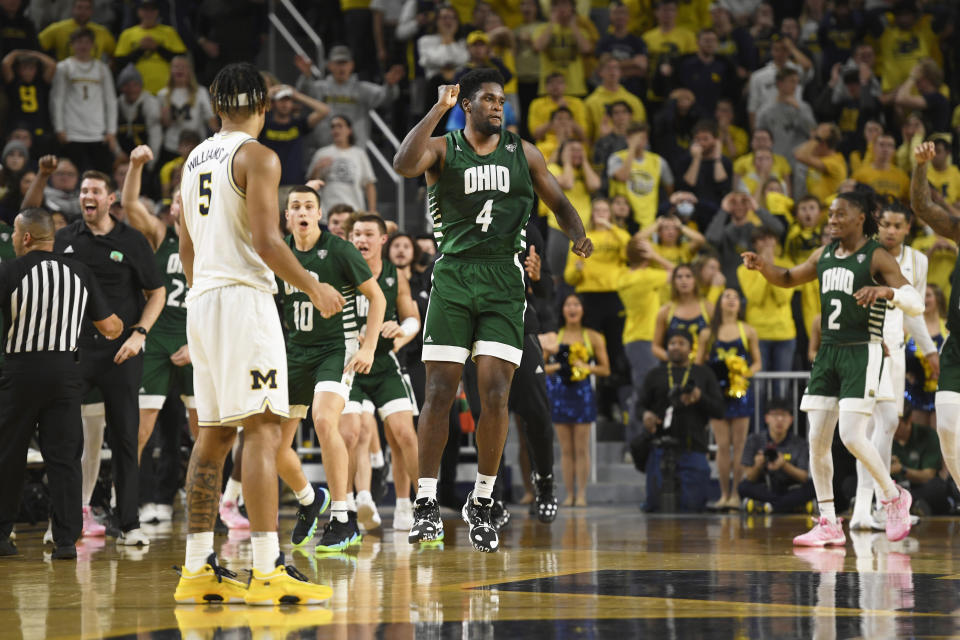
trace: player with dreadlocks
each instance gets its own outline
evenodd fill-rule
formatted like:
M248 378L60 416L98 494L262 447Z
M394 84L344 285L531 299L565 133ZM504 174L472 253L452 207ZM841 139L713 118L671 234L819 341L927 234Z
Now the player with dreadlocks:
M833 242L815 252L804 262L790 269L774 266L752 251L742 254L745 267L758 271L772 284L783 287L795 287L818 278L820 283L822 340L801 405L809 420L810 466L820 510L820 519L810 532L793 538L796 546L844 545L846 539L834 509L831 446L838 419L842 442L875 480L886 509L886 534L890 541L903 539L910 531L910 493L893 482L875 446L867 437L867 429L878 397L883 355L882 340L884 317L888 301L911 316L921 314L924 300L904 276L896 260L874 239L876 202L872 194L853 191L839 194L829 208L828 227Z
M343 308L344 297L328 284L319 282L302 267L279 233L278 189L282 167L276 153L256 141L263 127L268 100L264 81L254 66L244 63L224 66L211 85L214 106L222 120L221 130L195 148L184 163L181 182L182 218L179 253L189 286L187 329L188 345L194 367L195 396L200 430L191 455L186 481L188 530L186 558L175 594L175 601L196 604L236 602L267 605L316 603L331 597L331 588L309 583L302 574L284 563L277 536L277 459L281 438L281 420L289 416L286 350L273 296L277 291L275 276L306 294L325 319ZM222 466L242 423L246 445L242 456L245 496L250 521L253 568L249 585L235 579L236 574L218 566L213 546L213 530L217 511Z

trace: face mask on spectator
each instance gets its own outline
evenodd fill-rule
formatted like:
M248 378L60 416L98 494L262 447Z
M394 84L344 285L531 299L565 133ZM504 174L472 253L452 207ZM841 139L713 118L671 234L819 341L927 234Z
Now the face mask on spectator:
M679 215L684 217L688 217L693 214L695 207L693 203L688 201L682 201L676 205L676 210Z

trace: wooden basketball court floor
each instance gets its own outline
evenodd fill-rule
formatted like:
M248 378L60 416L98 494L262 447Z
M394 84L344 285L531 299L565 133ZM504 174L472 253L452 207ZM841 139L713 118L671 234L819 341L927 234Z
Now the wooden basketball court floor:
M845 548L795 551L790 538L809 525L802 516L648 516L628 507L563 509L553 525L543 525L515 508L498 553L483 554L470 549L463 522L445 510L446 540L442 548L415 548L391 529L369 537L351 554L317 556L281 545L289 560L311 579L333 586L334 596L327 605L306 607L176 606L171 598L178 577L170 566L183 562L183 525L180 512L172 525L149 528L154 543L146 550L119 549L111 538L81 542L78 561L52 561L40 545L41 529L18 527L19 557L0 559L0 638L23 639L109 637L147 639L241 638L394 639L588 638L621 640L629 638L883 638L960 637L960 566L953 553L960 519L931 518L921 522L904 542L888 543L883 534L854 534ZM239 572L249 567L250 547L247 536L217 536L217 547L223 564ZM290 533L293 512L283 513L281 540Z

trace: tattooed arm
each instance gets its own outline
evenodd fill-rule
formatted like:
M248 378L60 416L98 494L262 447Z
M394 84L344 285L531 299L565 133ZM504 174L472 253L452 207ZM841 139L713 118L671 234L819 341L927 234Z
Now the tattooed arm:
M949 239L956 241L960 240L960 219L951 214L948 210L934 203L930 195L930 189L927 179L927 170L928 162L935 156L935 147L933 142L923 142L914 151L916 166L912 174L911 187L911 206L917 216L932 227L936 233Z

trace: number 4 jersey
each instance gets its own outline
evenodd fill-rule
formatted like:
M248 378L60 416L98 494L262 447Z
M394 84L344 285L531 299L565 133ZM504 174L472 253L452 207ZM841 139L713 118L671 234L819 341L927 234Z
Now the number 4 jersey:
M821 328L823 344L850 344L879 343L882 339L884 317L886 306L885 301L880 301L868 308L858 305L853 294L863 287L876 285L871 272L872 253L881 246L874 239L869 239L862 247L851 255L841 258L835 254L840 245L839 241L834 241L825 248L817 264L821 296Z
M525 228L534 200L533 184L520 137L504 129L494 152L481 156L475 152L460 130L445 134L446 156L439 180L428 188L429 213L432 217L434 234L441 254L475 258L511 256L526 249Z
M372 273L359 251L350 243L329 232L323 232L315 245L307 251L298 251L292 236L286 236L287 243L302 266L311 276L336 288L345 298L343 310L330 318L324 319L305 293L278 279L277 283L281 290L284 322L288 331L288 351L294 345L309 347L344 343L349 339L357 337L359 328L356 314L355 299L358 285L372 278Z

